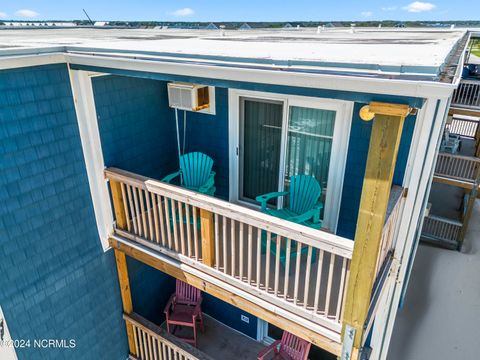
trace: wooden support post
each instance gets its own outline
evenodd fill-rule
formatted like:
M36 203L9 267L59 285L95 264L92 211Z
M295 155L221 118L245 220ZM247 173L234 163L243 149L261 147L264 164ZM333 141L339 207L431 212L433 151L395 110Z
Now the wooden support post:
M125 314L130 314L133 312L133 308L130 289L126 257L124 253L114 248L114 252L116 260L117 269L120 288L121 296L123 306L123 310ZM129 347L129 350L132 355L136 356L136 350L134 340L133 328L130 323L126 323L126 327Z
M113 203L116 222L116 226L120 229L125 230L127 226L127 221L124 209L124 201L122 193L121 183L117 181L110 180L110 186Z
M376 114L374 118L362 191L359 213L357 223L352 261L343 321L343 333L347 324L351 326L355 331L354 347L358 350L360 348L364 330L364 325L367 318L373 286L375 279L375 272L390 193L399 145L405 117L409 114L409 106L391 104L371 103L368 110Z
M214 231L214 227L213 214L209 211L204 209L200 209L201 227L202 251L203 263L211 267L213 267L215 263L215 248Z

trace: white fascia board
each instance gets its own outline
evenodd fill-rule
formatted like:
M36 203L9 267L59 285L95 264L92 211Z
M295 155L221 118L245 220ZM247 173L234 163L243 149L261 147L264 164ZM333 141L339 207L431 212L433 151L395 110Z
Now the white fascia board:
M130 58L115 58L100 54L78 54L68 53L68 47L51 47L48 53L49 48L43 47L39 48L21 49L8 51L6 57L0 57L0 69L4 69L40 65L51 63L65 62L73 64L111 68L126 70L173 74L196 77L200 76L207 78L268 84L303 87L388 95L424 98L434 97L442 99L447 98L451 95L457 84L408 80L399 80L370 77L360 77L337 74L317 74L289 71L283 71L265 68L259 69L218 66L214 63L210 65L177 63L169 61L153 60L142 60ZM88 52L88 48L84 50Z
M65 63L65 54L61 52L57 52L53 53L49 53L32 55L18 56L14 56L0 57L0 70L5 70L10 69L27 67L54 64Z
M160 61L114 58L100 54L96 55L89 55L66 53L66 59L72 64L110 68L125 70L179 75L236 81L314 88L377 94L426 98L434 97L443 99L448 98L456 87L456 84L405 80L398 80L325 74L300 73L274 70L235 68L211 65L189 64Z

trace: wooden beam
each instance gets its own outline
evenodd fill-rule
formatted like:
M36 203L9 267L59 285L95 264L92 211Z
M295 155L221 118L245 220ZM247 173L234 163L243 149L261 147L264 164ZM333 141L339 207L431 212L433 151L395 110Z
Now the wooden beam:
M454 107L450 107L449 111L449 115L463 115L476 117L480 117L480 109L471 109Z
M377 115L384 115L400 117L405 117L409 115L411 109L408 105L402 104L397 104L378 102L370 102L368 106L369 106L369 110Z
M215 250L214 229L213 214L209 211L204 209L200 209L201 227L202 253L203 263L208 266L213 267L215 262Z
M111 194L113 202L116 222L116 226L120 229L126 229L127 225L127 221L124 209L124 201L122 191L122 185L120 182L113 180L108 181L110 184Z
M169 275L185 282L217 298L245 311L278 327L288 331L335 355L339 356L341 352L341 344L311 330L287 318L281 316L273 312L262 307L256 303L241 297L197 276L184 271L180 268L165 262L142 251L128 245L113 238L109 238L109 243L115 249L129 256Z
M400 140L405 117L407 113L406 107L401 107L397 112L398 116L378 114L379 109L389 114L395 113L389 106L379 107L374 107L377 111L373 124L363 185L359 212L356 229L352 261L343 321L343 332L347 323L356 330L354 345L357 350L361 345L361 341L363 334L363 328L367 318L373 286L375 279L375 272L390 193Z
M457 179L449 178L441 176L434 175L432 181L438 183L445 184L458 187L465 189L470 190L474 187L473 182L466 181Z
M118 275L120 290L124 313L129 314L133 313L133 307L130 289L126 257L124 253L114 248L114 253L115 255ZM134 340L133 329L132 325L126 322L126 328L129 347L130 354L137 355L136 352Z

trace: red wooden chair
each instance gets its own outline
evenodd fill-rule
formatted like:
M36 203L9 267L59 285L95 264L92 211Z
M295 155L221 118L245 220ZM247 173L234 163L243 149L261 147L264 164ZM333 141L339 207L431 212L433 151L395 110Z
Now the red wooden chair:
M307 360L309 352L311 345L308 341L301 339L290 333L284 330L281 340L277 340L269 346L261 351L258 355L257 360L266 360L268 355L273 351L273 357L270 359L287 360Z
M165 308L164 312L166 316L167 331L185 341L197 346L197 325L199 325L202 332L204 331L203 316L202 317L201 307L202 299L200 290L179 280L176 280L176 291L170 298ZM177 327L189 327L193 329L193 337L184 337L176 335L175 334Z

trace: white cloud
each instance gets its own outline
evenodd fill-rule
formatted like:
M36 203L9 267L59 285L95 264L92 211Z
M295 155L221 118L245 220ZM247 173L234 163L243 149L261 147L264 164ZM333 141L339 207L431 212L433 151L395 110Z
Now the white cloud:
M405 10L412 13L417 13L421 12L430 11L436 7L436 5L432 3L416 1L402 8Z
M173 15L179 17L185 17L193 15L195 13L193 9L186 7L188 8L185 8L179 9L171 13Z
M0 18L3 19L7 18L8 16L8 14L4 12L1 12L0 10Z
M364 11L360 13L362 17L371 17L373 13L370 11Z
M22 9L15 12L15 14L16 16L26 18L33 18L38 16L40 14L36 12L36 11L28 9Z
M394 11L399 7L395 6L389 6L387 7L382 7L381 10L384 11Z

